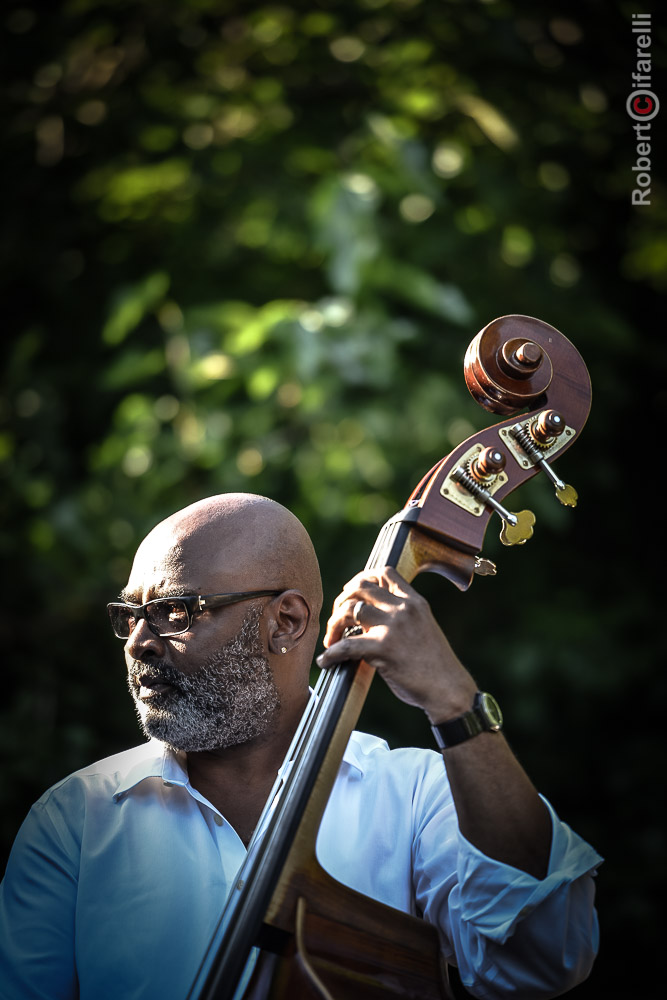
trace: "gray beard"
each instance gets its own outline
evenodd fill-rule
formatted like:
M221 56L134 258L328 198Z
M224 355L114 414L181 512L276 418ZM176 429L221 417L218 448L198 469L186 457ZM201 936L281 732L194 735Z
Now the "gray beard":
M264 734L276 718L280 705L279 693L261 644L259 625L261 609L250 608L236 636L223 646L198 669L187 674L159 661L148 663L133 661L128 670L128 685L134 701L140 724L147 737L159 739L173 749L189 752L217 750L244 743ZM153 697L149 703L139 701L138 694L140 677L169 684L169 689Z

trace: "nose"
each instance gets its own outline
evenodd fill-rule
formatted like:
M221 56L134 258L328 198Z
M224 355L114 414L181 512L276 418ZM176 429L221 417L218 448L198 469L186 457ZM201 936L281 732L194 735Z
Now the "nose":
M140 618L127 640L124 648L126 657L138 661L143 661L148 658L163 656L165 651L165 640L153 632L145 619Z

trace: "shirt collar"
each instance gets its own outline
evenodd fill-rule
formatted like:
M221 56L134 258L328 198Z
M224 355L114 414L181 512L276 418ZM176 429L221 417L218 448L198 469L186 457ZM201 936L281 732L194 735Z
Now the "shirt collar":
M187 786L189 782L185 753L174 751L157 739L152 739L147 743L135 748L134 759L124 774L120 774L118 783L112 795L117 800L147 778L157 778L169 785ZM353 733L343 755L343 763L357 770L363 776L365 766L362 742L364 738L375 741L375 737L368 737L364 734ZM289 762L281 766L279 773L284 777L289 769Z
M113 795L116 800L144 780L150 778L158 778L167 784L184 786L188 784L188 778L185 753L173 751L160 741L152 738L148 743L141 745L133 754L134 759L124 774L120 774L118 783Z
M343 755L342 761L358 771L363 776L365 769L364 755L361 751L361 747L356 738L359 734L353 732Z

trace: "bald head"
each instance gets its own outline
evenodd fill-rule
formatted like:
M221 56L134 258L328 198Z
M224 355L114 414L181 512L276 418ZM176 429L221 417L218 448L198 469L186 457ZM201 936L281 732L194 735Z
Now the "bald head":
M265 497L242 493L219 494L202 500L177 512L158 524L142 542L136 554L132 576L140 569L143 577L147 568L152 570L154 584L173 594L180 585L201 593L228 592L265 589L285 590L296 589L301 591L310 608L311 618L308 629L316 638L322 599L320 572L312 542L300 521L283 506Z

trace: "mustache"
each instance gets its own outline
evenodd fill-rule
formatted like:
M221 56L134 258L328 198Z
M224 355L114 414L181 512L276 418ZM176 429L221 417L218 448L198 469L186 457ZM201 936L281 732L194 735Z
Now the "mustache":
M180 689L184 678L183 674L172 666L161 661L157 661L147 664L135 660L128 668L128 680L138 686L143 682L148 682L149 684L164 683Z

